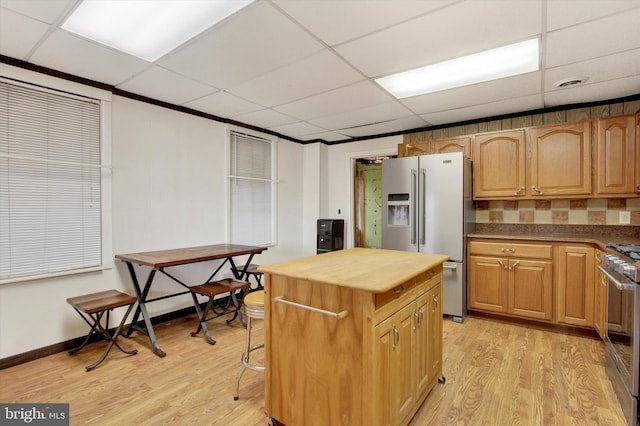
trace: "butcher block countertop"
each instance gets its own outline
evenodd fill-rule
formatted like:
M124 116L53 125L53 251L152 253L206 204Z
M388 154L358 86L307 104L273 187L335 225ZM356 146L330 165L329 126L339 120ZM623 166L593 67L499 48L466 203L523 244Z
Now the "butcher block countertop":
M448 260L449 256L437 254L430 254L381 249L353 248L273 264L260 266L258 271L324 283L334 285L379 293L388 291L400 284L408 278L427 271L439 265Z

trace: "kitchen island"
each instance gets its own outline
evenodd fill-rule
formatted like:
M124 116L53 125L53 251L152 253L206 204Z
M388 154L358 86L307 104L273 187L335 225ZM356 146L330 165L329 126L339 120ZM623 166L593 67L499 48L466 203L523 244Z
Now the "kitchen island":
M265 408L267 416L288 426L305 425L407 425L438 380L442 380L442 265L449 256L378 249L353 248L260 267L265 276Z

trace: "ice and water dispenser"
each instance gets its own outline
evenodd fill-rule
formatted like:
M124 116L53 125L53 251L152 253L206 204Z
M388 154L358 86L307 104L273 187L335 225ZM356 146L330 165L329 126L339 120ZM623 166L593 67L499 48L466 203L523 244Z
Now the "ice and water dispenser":
M317 219L317 254L343 249L344 220L340 219Z

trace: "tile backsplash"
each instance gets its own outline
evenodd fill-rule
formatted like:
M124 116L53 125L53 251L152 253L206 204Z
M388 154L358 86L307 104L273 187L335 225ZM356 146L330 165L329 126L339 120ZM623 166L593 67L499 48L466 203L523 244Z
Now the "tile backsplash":
M538 200L517 200L475 201L476 215L476 223L542 224L597 225L623 225L640 226L640 198L621 198L599 199ZM629 215L630 223L624 223L620 218Z

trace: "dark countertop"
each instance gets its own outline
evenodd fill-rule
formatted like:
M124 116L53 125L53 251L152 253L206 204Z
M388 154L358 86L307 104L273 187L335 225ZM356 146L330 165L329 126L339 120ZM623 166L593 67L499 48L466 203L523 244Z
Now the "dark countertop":
M477 224L474 232L467 235L472 239L499 239L520 240L575 243L586 243L593 244L604 250L608 244L640 244L640 226L609 226L601 225L597 226L585 225L533 225L511 224Z

